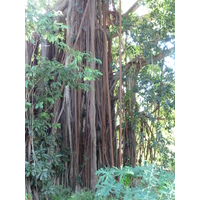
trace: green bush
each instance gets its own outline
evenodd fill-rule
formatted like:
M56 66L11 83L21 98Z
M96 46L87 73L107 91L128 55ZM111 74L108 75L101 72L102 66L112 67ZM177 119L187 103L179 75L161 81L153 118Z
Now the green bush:
M70 198L71 192L71 188L64 188L61 186L54 186L54 194L50 196L50 198L48 199L55 200L68 200Z
M92 191L88 191L82 190L84 191L72 194L72 196L68 199L71 200L94 200L95 199L95 195Z
M96 186L97 191L95 196L99 199L104 199L107 197L116 197L119 199L130 200L128 199L139 200L146 200L144 199L153 200L171 200L175 199L175 173L167 171L160 167L159 166L150 164L148 166L146 163L142 166L138 166L134 168L126 166L119 169L115 167L111 168L99 169L96 173L99 178L99 180Z

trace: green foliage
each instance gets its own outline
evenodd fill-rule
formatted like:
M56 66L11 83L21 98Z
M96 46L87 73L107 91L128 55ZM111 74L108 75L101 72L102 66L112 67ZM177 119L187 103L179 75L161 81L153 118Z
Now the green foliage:
M143 106L145 110L149 110L147 106L152 104L153 103L161 103L161 107L163 108L166 113L172 112L173 109L175 109L175 91L174 93L175 85L175 75L174 70L166 66L165 66L163 70L159 65L155 66L150 65L142 69L139 75L139 80L137 83L138 90L138 94L142 97L141 105Z
M54 194L50 195L49 198L51 200L68 200L70 198L71 192L71 188L64 188L61 186L54 186Z
M91 191L86 191L84 190L80 192L77 192L71 195L72 196L68 199L71 200L94 200L95 198L95 194Z
M130 199L137 200L142 200L146 199L153 200L162 199L171 200L175 199L175 176L173 172L169 172L158 166L149 164L148 166L145 162L143 166L138 166L134 168L126 166L119 169L114 167L112 168L99 169L96 173L99 178L98 182L96 186L97 192L96 190L96 195L99 199L113 196L119 198L117 199L122 199L126 200Z
M25 200L30 200L31 199L31 195L27 193L25 193Z
M156 131L154 135L154 140L152 140L152 148L156 148L158 153L155 160L158 164L162 165L167 168L174 166L175 162L174 156L174 152L170 150L169 146L174 146L174 142L173 129L175 125L175 75L174 70L165 66L162 67L158 65L154 66L149 65L141 70L139 76L139 80L137 83L137 88L138 94L137 98L139 103L139 108L148 122L149 126ZM144 138L147 138L147 134L144 130ZM160 120L158 120L159 116L162 116ZM140 126L139 122L137 126Z
M77 192L71 195L72 196L68 199L71 200L93 200L100 199L96 197L94 192L85 190L84 189L80 192ZM116 200L119 198L111 197L104 197L103 200Z
M61 44L60 45L64 44L62 42L64 39L64 31L67 27L66 25L57 22L56 17L62 15L62 12L58 11L58 12L53 11L49 11L49 9L44 10L46 9L44 8L49 6L48 5L47 1L41 1L40 3L36 1L28 1L27 3L27 7L25 11L25 21L26 35L26 39L30 40L33 44L33 34L36 33L40 36L41 36L41 39L47 39L54 44L54 43L58 43L57 44L61 42Z
M96 77L100 75L102 75L102 73L97 70L92 70L91 68L87 67L86 67L84 71L84 81L88 80L91 81L95 75L95 77Z

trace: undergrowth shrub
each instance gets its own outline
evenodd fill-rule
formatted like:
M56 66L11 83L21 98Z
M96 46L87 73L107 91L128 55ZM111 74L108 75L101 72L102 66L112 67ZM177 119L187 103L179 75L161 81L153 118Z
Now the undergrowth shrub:
M77 192L71 195L71 198L70 196L69 200L97 200L98 198L93 191L89 191L83 190L81 192ZM116 197L108 196L102 199L105 200L117 200L117 199Z
M171 200L175 199L175 173L164 170L162 167L156 165L143 163L145 164L142 166L138 166L134 168L127 166L123 167L123 166L119 169L115 167L111 168L100 169L95 173L99 178L96 188L97 190L95 196L99 199L104 199L107 197L117 197L117 199L130 200L130 199L137 200Z
M48 199L53 200L68 200L70 198L71 192L71 188L64 188L61 186L54 186L54 194L50 196L50 198Z
M71 200L94 200L95 198L95 193L91 192L93 191L88 191L84 190L83 191L72 194L70 198L68 199Z

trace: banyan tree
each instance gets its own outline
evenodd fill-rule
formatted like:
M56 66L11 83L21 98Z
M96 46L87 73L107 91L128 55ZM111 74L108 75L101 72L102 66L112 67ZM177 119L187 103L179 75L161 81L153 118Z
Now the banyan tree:
M97 179L95 173L98 168L126 165L134 166L141 165L142 160L166 164L165 155L172 153L168 147L173 141L171 136L174 125L174 70L166 66L165 57L174 56L175 43L174 6L174 0L140 0L134 1L131 7L124 13L120 8L120 1L116 0L60 0L56 1L28 0L26 8L26 39L25 43L26 83L26 116L25 135L26 175L26 191L32 194L35 200L52 185L61 185L77 191L85 187L94 190ZM148 8L148 12L140 16L137 11L142 6Z

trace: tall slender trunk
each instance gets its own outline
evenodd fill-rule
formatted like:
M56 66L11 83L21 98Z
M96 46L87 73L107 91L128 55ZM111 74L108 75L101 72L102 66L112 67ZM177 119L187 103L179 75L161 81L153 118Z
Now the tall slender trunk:
M95 116L95 110L96 112L95 103L95 93L94 89L95 87L94 80L91 80L90 99L90 122L91 143L91 150L92 154L91 161L91 189L94 190L95 190L95 186L97 182L97 178L95 174L96 170L97 170L96 159L96 135ZM95 12L96 0L92 0L91 2L90 0L90 13L89 11L90 17L90 50L92 54L93 57L95 57L95 24L96 14ZM90 65L91 69L94 70L95 70L95 66L96 64L94 60Z
M122 58L121 47L122 43L121 34L121 0L119 0L119 25L120 29L119 34L119 55L120 71L120 122L119 139L119 162L118 167L121 167L122 161L122 151L121 153L122 145Z

